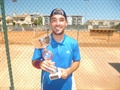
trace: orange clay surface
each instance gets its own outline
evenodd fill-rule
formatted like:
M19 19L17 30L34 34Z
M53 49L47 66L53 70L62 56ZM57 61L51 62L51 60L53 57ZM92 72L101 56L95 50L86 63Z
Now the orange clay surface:
M77 90L120 90L120 73L109 64L110 63L120 63L120 44L119 38L120 38L118 33L114 33L109 39L109 44L116 44L114 45L109 47L107 42L108 38L107 36L90 36L90 33L88 32L79 32L79 37L78 42L80 43L81 57L81 62L80 66L74 74L76 86L77 86ZM34 48L32 44L31 43L33 39L34 34L35 33L31 32L24 34L21 37L21 34L17 35L16 32L12 32L14 33L13 35L10 31L9 38L9 45L10 57L12 69L13 78L15 90L39 90L40 86L40 78L41 70L34 68L31 63L31 60ZM0 90L10 90L10 82L8 68L6 56L5 44L0 44ZM76 38L77 33L73 32L69 32L69 35L75 38ZM40 37L46 36L45 33L43 34L36 33L37 38L40 34ZM99 44L104 44L107 46L98 46L94 47L96 43ZM0 34L2 37L3 35L4 34ZM3 39L4 38L0 38L2 41ZM18 42L16 41L17 39L18 41Z

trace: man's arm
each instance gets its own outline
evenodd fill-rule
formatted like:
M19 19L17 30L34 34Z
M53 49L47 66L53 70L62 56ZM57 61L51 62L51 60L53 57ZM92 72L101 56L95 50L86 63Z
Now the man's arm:
M65 69L61 69L62 73L62 74L61 78L65 79L72 73L77 70L80 64L80 61L74 61L69 68Z
M45 71L51 73L51 71L55 68L54 64L56 64L50 60L42 60L44 61L38 60L34 60L33 59L32 64L35 68L44 70Z
M68 68L69 74L73 73L76 69L77 70L80 64L80 61L74 61L70 67Z

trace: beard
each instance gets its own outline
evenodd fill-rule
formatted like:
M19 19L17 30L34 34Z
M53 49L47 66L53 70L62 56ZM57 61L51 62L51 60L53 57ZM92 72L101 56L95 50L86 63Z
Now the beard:
M57 33L53 31L54 34L57 35L62 35L64 33L64 29L62 32L58 33Z

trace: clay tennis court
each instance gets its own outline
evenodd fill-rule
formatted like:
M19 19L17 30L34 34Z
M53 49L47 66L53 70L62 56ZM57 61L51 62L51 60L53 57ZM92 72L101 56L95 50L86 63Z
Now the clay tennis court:
M78 90L119 90L120 88L120 67L118 66L118 68L113 68L118 65L119 65L120 65L120 39L119 34L115 34L109 38L109 47L108 44L108 37L106 36L90 36L89 32L81 32L80 34L79 32L79 37L78 42L80 42L81 56L81 64L78 70L74 73L77 89ZM21 36L20 37L21 34L18 35L14 32L9 32L12 33L7 36L9 36L10 46L9 44L12 69L13 78L14 82L15 90L39 90L40 82L40 70L37 69L32 66L31 61L32 56L34 47L30 44L30 43L33 38L33 32L31 33L32 32L22 34L24 38L23 40ZM7 61L6 57L5 46L4 44L0 44L0 90L10 90L10 83L8 70L7 65ZM71 32L70 36L74 36L76 38L77 33ZM98 46L98 45L102 45L103 46ZM19 41L16 40L19 39Z

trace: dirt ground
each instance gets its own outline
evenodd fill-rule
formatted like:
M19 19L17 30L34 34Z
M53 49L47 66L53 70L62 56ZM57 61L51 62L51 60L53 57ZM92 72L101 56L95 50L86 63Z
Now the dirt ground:
M114 32L112 36L111 34L110 36L107 34L102 33L100 34L101 33L97 34L99 33L92 34L88 31L82 31L70 30L66 30L65 33L70 36L77 40L80 45L83 46L101 46L99 45L106 46L120 46L120 32ZM50 33L51 33L51 31L47 32L48 31L35 31L37 32L31 31L10 31L9 30L8 35L9 44L27 44L31 45L32 43L32 41L35 37L38 38L46 36ZM4 35L2 31L0 34L0 43L4 43Z
M81 62L80 66L76 72L74 73L75 81L77 88L77 90L120 90L120 84L119 86L120 80L120 72L119 72L109 64L112 63L116 63L120 64L120 47L80 47L81 53ZM11 45L9 46L10 50L11 62L13 78L15 89L16 90L39 90L40 82L40 77L41 71L33 67L31 63L32 53L33 55L33 49L34 47L30 45ZM0 90L9 90L10 84L8 69L6 55L4 45L0 45L0 68Z
M80 66L76 72L74 73L76 86L77 86L77 90L120 90L120 72L115 69L115 68L111 66L111 62L113 64L115 63L120 65L120 34L118 33L114 33L113 36L108 37L107 35L103 35L95 36L97 35L92 36L91 37L90 32L80 32L71 31L65 33L70 36L75 38L79 42L80 46L81 54L81 62ZM45 31L41 32L37 32L36 33L29 31L31 32L9 32L8 35L9 44L10 56L12 71L15 90L39 90L40 86L40 76L41 72L37 69L32 66L31 61L32 56L34 47L33 48L32 41L35 35L38 39L39 35L41 37L48 35ZM3 33L0 33L0 81L0 90L10 90L10 82L8 68L5 46L3 40Z

